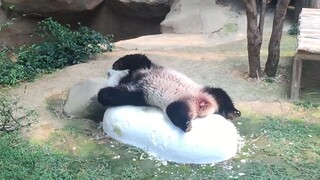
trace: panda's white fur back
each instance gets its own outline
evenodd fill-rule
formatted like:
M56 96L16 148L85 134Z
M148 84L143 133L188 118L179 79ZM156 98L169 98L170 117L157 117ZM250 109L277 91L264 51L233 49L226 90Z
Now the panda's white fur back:
M159 107L164 110L168 105L174 101L179 100L186 100L184 99L194 100L191 98L198 97L201 93L203 87L192 80L186 76L178 72L171 69L167 69L155 67L150 69L140 70L138 74L143 75L143 78L139 80L135 86L140 89L140 87L143 91L148 104Z

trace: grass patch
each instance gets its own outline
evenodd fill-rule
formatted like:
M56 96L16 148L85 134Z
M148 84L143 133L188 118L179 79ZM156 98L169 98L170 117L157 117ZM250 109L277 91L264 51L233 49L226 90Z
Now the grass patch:
M237 156L231 160L214 165L201 165L179 164L157 160L143 151L107 138L96 138L96 134L88 133L88 126L71 123L64 128L53 133L48 141L38 144L30 143L17 133L7 134L1 134L0 143L0 179L17 179L21 178L40 179L118 179L320 179L320 127L312 124L307 124L301 121L287 120L268 117L243 117L236 122L241 134L243 134L246 141L245 146Z
M302 100L294 102L295 105L300 108L308 110L308 109L315 110L319 108L320 106L320 104L316 102L315 102L305 99L306 100Z
M121 171L117 171L115 175L111 165L114 164L112 158L107 156L105 157L99 156L88 158L76 156L68 155L54 151L50 145L37 145L31 144L23 138L17 133L6 133L1 135L0 140L0 179L75 179L130 179L140 179L144 174L139 167L132 163L127 164Z
M296 120L291 120L275 119L267 116L266 122L261 125L261 138L253 143L249 149L254 149L255 154L252 157L252 162L256 161L263 167L262 174L266 169L270 173L269 176L278 179L293 179L297 178L308 179L320 179L320 149L317 147L320 147L320 127L313 124L309 124ZM272 174L278 171L280 172L277 174ZM272 168L279 169L276 171Z

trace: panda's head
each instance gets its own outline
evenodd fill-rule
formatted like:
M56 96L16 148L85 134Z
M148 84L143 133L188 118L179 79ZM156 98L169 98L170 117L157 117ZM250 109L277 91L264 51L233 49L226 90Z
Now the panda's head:
M217 114L219 114L226 118L231 120L241 116L241 112L235 108L233 103L230 97L229 96L223 89L219 88L205 87L204 91L208 93L212 96L213 96L216 101L218 106L218 110Z

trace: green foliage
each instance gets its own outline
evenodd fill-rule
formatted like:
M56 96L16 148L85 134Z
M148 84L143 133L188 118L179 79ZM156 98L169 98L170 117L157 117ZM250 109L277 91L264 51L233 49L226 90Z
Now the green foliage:
M295 142L304 141L309 137L313 135L314 136L320 136L320 127L319 127L315 125L309 125L301 121L285 121L280 119L276 119L269 117L267 117L267 121L268 122L263 125L262 129L267 131L268 133L267 132L268 137L274 141L281 141L284 139Z
M48 18L39 23L38 33L41 37L46 38L44 42L26 47L22 46L16 54L17 58L17 62L15 63L11 62L2 54L0 58L0 68L5 70L0 73L0 85L14 85L22 81L29 80L33 80L38 74L49 73L58 69L64 68L64 67L80 63L87 62L89 58L98 53L105 51L112 51L113 47L111 43L111 36L105 37L98 33L85 27L80 26L78 30L76 31L71 30L69 25L62 25L50 18Z
M15 85L22 81L28 79L26 78L30 76L30 74L27 74L23 66L13 62L10 60L0 60L0 70L1 68L0 75L0 85Z
M10 10L14 10L15 9L15 5L11 5L8 7Z
M320 144L319 140L320 136L320 127L315 124L309 124L299 120L290 120L290 121L281 119L268 117L262 127L262 131L264 132L264 136L260 143L256 142L258 144L262 144L257 148L258 154L263 153L264 157L261 161L267 162L268 166L276 166L281 167L278 174L270 179L283 179L284 174L286 178L295 179L320 179L320 152L319 148ZM270 171L268 172L276 172L274 170Z
M2 50L0 53L0 70L1 68L0 75L0 86L3 85L14 85L25 79L28 75L25 73L24 68L24 67L18 64L11 61L7 55L7 51L6 50Z
M18 55L18 59L17 63L22 65L26 67L27 71L41 73L45 73L71 65L85 62L92 56L103 51L101 45L105 45L106 47L105 51L112 51L112 46L108 38L105 37L100 34L85 27L81 27L76 31L72 31L68 25L64 26L53 20L50 18L39 23L39 35L47 39L46 41L40 44L35 44L29 47L22 47L20 52Z
M264 80L265 82L270 83L274 83L275 82L274 78L270 77L266 77Z
M20 130L25 127L27 127L36 122L38 115L36 111L27 109L19 105L19 99L10 99L0 94L0 131L7 132L15 131Z
M12 25L12 23L11 22L7 22L5 23L1 23L0 26L0 31Z
M299 107L302 107L304 109L316 109L320 107L320 104L311 102L312 101L306 100L301 100L294 103L294 104Z
M299 30L298 28L298 26L299 28L298 23L294 23L290 28L288 31L288 34L293 35L297 35Z
M89 159L83 157L67 155L55 152L48 144L41 145L35 145L30 143L26 140L18 133L7 133L0 137L0 179L67 179L108 179L112 180L123 179L141 179L146 177L136 164L131 163L128 167L124 167L121 171L114 173L110 167L112 161L104 155L102 155Z

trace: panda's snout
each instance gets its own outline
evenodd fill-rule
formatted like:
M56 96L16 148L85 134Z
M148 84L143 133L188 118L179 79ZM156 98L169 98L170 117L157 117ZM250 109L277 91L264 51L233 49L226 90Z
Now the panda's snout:
M241 112L239 110L235 110L234 112L239 118L241 116Z

